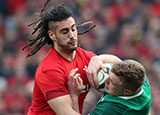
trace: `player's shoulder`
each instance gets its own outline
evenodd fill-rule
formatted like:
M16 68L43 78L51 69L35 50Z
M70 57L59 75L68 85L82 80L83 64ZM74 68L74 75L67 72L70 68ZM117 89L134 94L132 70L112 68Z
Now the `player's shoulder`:
M41 68L41 71L53 70L54 69L58 67L56 66L59 66L61 62L60 58L59 58L57 53L52 49L51 48L47 55L43 58L39 65L39 68Z
M84 56L89 57L96 56L96 54L91 51L86 50L79 47L77 49L77 54L81 56L83 55Z
M104 114L109 115L118 115L116 114L121 115L122 115L124 111L125 111L129 108L121 104L113 102L107 102L109 101L105 102L107 101L102 101L101 103L100 101L94 110L91 114L92 115L96 115L93 113L100 113L98 115Z

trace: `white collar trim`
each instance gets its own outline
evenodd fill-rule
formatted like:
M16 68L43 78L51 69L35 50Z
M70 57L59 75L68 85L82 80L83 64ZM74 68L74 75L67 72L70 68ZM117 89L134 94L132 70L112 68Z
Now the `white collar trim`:
M118 96L118 97L126 100L134 98L139 96L142 95L142 94L144 91L143 87L142 89L141 87L141 91L135 95L131 96Z

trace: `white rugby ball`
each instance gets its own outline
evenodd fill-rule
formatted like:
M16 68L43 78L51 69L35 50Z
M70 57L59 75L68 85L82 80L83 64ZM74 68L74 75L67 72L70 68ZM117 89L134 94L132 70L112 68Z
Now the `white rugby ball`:
M104 93L105 91L105 82L104 84L105 79L109 76L109 71L111 68L113 64L107 63L104 64L106 68L106 70L108 72L104 72L101 68L98 73L98 75L97 73L99 87L98 88L99 91Z

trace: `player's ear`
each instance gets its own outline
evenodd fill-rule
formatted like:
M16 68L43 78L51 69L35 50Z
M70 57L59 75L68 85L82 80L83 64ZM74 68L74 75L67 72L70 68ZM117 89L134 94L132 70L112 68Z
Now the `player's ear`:
M50 38L54 41L56 40L55 33L53 31L49 30L48 29L48 34Z
M125 89L123 93L125 97L126 96L133 94L132 93L132 91L128 89Z

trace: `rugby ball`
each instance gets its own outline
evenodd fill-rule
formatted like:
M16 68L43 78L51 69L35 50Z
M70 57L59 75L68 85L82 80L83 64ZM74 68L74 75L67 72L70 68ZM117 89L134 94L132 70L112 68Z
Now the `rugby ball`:
M104 64L105 68L106 66L106 71L108 72L104 72L101 68L99 71L97 75L98 79L98 85L99 83L98 91L102 92L103 94L105 91L105 81L104 83L105 79L109 76L109 71L111 68L113 64L107 63Z

